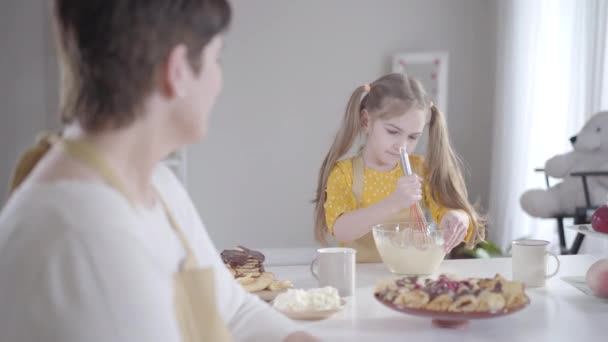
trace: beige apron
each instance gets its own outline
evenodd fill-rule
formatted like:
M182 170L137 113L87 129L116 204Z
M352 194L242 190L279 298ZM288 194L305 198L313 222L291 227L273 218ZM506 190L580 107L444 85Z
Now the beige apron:
M357 249L356 258L357 263L378 263L382 262L381 258L379 254L374 240L372 230L362 237L354 241L342 244L346 247ZM364 176L365 166L361 154L359 154L353 158L353 178L352 191L356 201L356 209L360 208L361 204L362 196L364 185ZM409 222L409 210L404 210L389 219L384 223L395 222Z
M170 224L184 247L186 256L179 270L174 276L174 295L176 314L180 329L183 342L191 342L216 341L220 342L232 340L229 330L217 311L216 305L215 286L213 268L200 268L193 252L185 236L176 221L171 211L158 194ZM54 136L49 138L50 143L61 145L67 154L87 165L94 170L111 186L123 194L133 206L134 203L120 180L103 157L93 146L82 141L66 140Z

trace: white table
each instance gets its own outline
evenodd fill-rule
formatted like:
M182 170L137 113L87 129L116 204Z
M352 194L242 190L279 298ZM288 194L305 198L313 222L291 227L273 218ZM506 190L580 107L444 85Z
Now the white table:
M584 342L608 340L608 301L587 295L560 279L566 276L583 276L590 265L601 257L586 255L575 255L571 256L560 256L561 265L560 274L549 280L545 288L526 290L532 303L522 311L509 316L485 320L475 320L466 328L457 330L437 328L431 325L431 319L406 315L392 310L377 302L373 296L374 287L378 280L393 277L381 264L362 264L357 266L356 292L354 296L347 299L346 307L339 313L325 321L303 323L315 334L327 341L438 341L442 342L481 341L569 341ZM511 258L506 258L492 259L462 260L447 260L442 263L439 272L455 274L461 276L490 277L499 273L510 279L511 275ZM298 288L308 288L318 286L306 266L280 266L267 268L280 279L291 279Z

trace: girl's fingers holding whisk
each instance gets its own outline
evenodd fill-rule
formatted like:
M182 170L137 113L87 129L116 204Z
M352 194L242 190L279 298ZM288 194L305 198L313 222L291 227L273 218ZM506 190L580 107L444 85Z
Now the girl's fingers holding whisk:
M451 233L451 222L448 220L446 220L444 227L443 226L444 232L443 234L445 242L444 247L447 254L451 249L452 234Z
M465 237L466 237L467 227L465 227L462 223L458 222L457 227L453 235L453 239L451 242L451 249L455 248L457 246L462 242L463 242Z
M450 252L456 245L455 241L456 241L455 237L457 236L453 235L452 235L450 240L449 247Z
M450 233L449 246L451 250L462 242L466 234L466 228L460 221L456 219L457 220L450 220L449 224L450 228Z
M461 224L462 230L461 228L459 239L458 237L457 244L458 244L462 243L467 235L468 227L463 224Z

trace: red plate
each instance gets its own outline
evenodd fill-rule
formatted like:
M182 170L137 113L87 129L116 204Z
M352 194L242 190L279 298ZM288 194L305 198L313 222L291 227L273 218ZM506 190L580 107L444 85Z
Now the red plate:
M515 308L507 309L495 312L469 312L471 313L438 311L401 307L396 305L391 302L381 300L377 295L373 295L379 302L396 311L420 317L428 317L432 318L432 324L438 327L445 328L461 328L465 327L469 324L469 320L480 319L487 319L505 316L520 311L529 305L530 301L529 297L526 296L526 303L523 305Z

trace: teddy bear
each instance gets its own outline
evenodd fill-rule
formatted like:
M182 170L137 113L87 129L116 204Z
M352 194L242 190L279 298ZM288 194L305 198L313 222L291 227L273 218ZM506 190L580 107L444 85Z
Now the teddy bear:
M573 150L567 153L553 157L546 162L545 171L550 177L563 179L560 183L545 189L535 189L526 191L520 198L521 208L532 217L548 218L558 215L573 215L577 207L586 207L585 195L581 177L571 176L572 172L601 171L608 171L608 111L603 111L595 114L590 118L579 133L571 139ZM587 177L591 205L597 207L606 203L608 192L608 176Z

